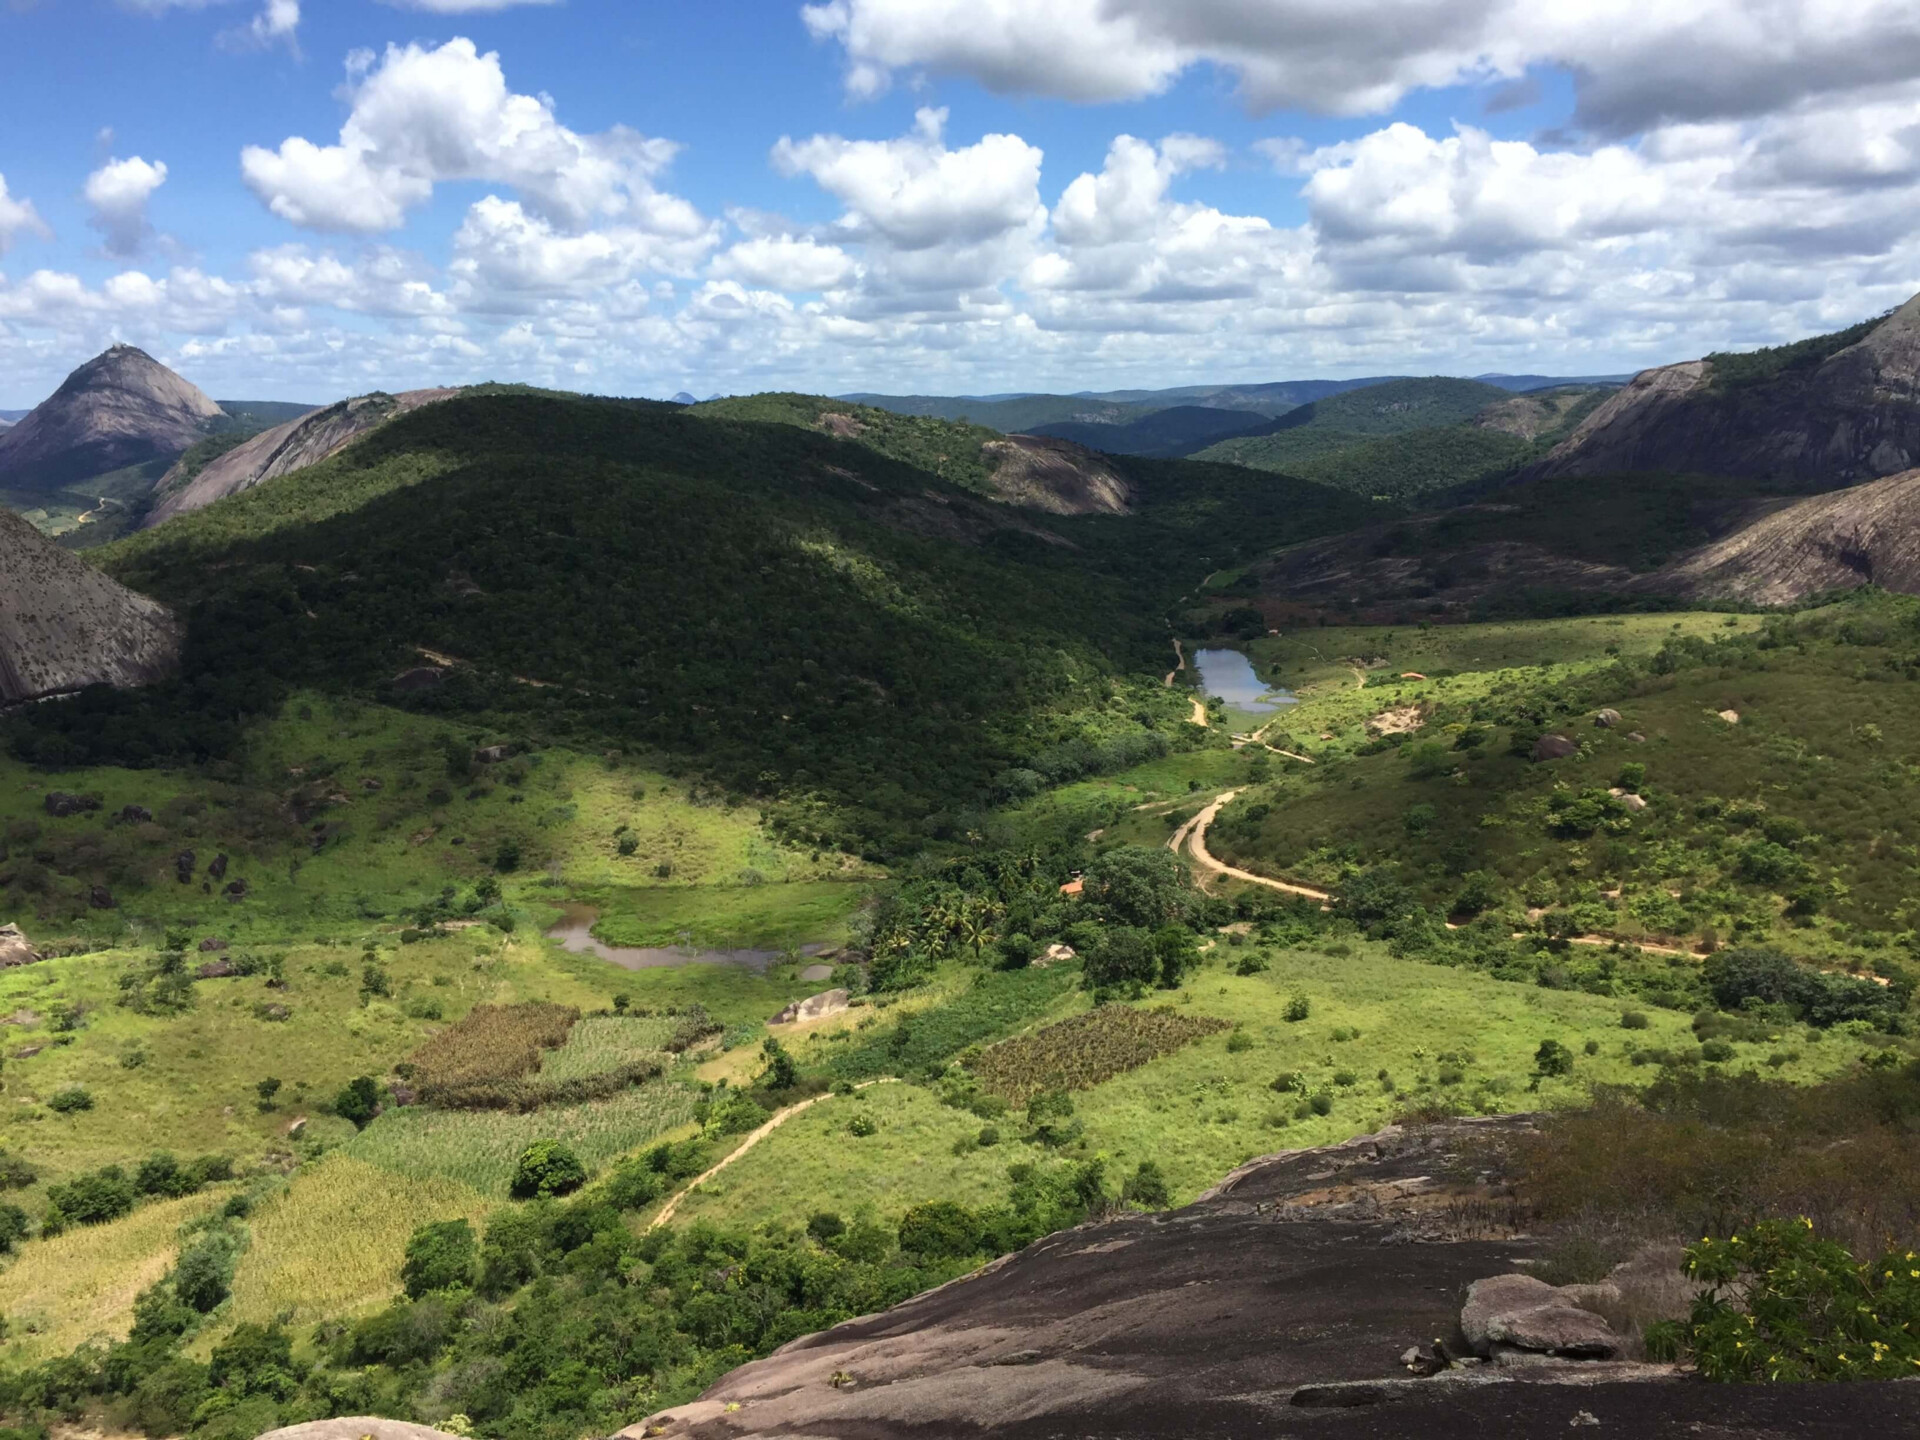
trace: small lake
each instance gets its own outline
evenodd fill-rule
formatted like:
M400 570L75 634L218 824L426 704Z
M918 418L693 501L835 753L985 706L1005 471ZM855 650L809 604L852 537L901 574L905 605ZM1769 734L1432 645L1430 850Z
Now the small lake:
M751 949L705 950L689 947L624 947L607 945L593 936L590 929L597 919L597 912L589 906L566 906L561 921L545 933L547 938L558 940L568 953L591 954L629 971L700 964L733 965L763 971L786 957L786 951ZM802 956L813 957L832 947L812 943L800 948Z
M1241 651L1226 649L1202 649L1195 652L1193 662L1200 676L1201 688L1206 695L1219 697L1229 709L1254 714L1268 714L1297 701L1297 697L1284 690L1264 685L1259 679L1248 656Z

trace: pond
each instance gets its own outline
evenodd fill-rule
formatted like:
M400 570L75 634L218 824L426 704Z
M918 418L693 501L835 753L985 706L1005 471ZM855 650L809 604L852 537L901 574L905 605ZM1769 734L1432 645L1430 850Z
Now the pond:
M784 950L745 949L703 950L689 946L671 947L624 947L607 945L593 936L590 929L597 919L597 912L589 906L571 905L565 907L560 922L545 932L548 938L558 940L568 953L591 954L628 970L667 968L698 964L735 965L763 971L788 956ZM812 944L800 947L800 954L811 957L832 947Z
M1268 714L1297 701L1297 697L1284 690L1261 684L1248 656L1241 651L1226 649L1200 649L1193 656L1204 694L1219 697L1229 709L1252 714Z

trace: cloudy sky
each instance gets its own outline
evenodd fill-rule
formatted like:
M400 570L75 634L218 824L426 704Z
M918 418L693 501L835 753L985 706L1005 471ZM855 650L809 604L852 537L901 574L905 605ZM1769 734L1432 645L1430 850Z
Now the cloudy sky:
M497 378L624 394L802 389L989 393L1384 373L1605 373L1830 329L1887 309L1920 287L1920 6L1909 0L737 0L0 0L0 408L33 405L72 367L115 339L140 344L221 397L323 400L358 391Z

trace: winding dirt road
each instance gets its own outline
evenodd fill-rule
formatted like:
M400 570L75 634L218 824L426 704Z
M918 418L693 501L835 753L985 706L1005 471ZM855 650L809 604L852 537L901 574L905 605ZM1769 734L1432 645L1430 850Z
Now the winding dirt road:
M1200 866L1213 873L1319 901L1325 905L1333 900L1332 894L1324 890L1272 879L1226 865L1211 855L1205 844L1206 833L1222 808L1233 800L1241 792L1232 789L1216 797L1211 803L1178 829L1168 842L1168 848L1178 854L1183 850Z

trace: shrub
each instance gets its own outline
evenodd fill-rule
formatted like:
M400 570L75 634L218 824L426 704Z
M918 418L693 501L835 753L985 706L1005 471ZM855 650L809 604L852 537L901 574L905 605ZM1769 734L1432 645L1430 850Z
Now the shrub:
M1331 1113L1333 1106L1333 1099L1329 1093L1322 1091L1312 1096L1308 1103L1312 1114L1323 1117Z
M762 1052L767 1062L767 1067L760 1078L763 1085L772 1090L783 1090L790 1089L799 1083L800 1076L797 1064L777 1038L769 1036L763 1041Z
M1350 1070L1341 1070L1336 1072L1333 1078L1333 1083L1337 1086L1344 1087L1352 1087L1358 1083L1358 1076Z
M407 1296L416 1300L431 1292L472 1286L479 1251L476 1238L469 1221L461 1219L431 1223L416 1229L407 1243L401 1277Z
M1554 1039L1546 1039L1538 1047L1534 1059L1535 1070L1540 1076L1557 1077L1571 1075L1575 1063L1573 1054L1563 1043Z
M808 1220L807 1231L811 1238L824 1245L846 1232L847 1227L844 1221L836 1212L819 1211L813 1214Z
M38 1173L24 1158L0 1151L0 1190L24 1189L38 1182Z
M1149 1159L1141 1161L1134 1174L1123 1184L1122 1199L1145 1209L1165 1209L1170 1203L1170 1190L1158 1163Z
M622 1211L640 1210L658 1199L665 1189L661 1175L644 1159L623 1162L607 1181L604 1192L607 1202Z
M959 1258L974 1254L981 1248L982 1228L980 1218L967 1208L952 1201L936 1200L912 1207L904 1214L900 1223L898 1243L902 1251L928 1259Z
M493 862L494 868L498 873L505 874L513 873L519 869L522 859L521 847L516 839L508 837L501 840L496 850Z
M63 1114L93 1110L95 1102L89 1091L82 1086L71 1086L56 1092L47 1102L49 1108Z
M338 1093L334 1101L335 1114L353 1123L357 1129L365 1129L380 1111L380 1094L377 1082L370 1076L361 1076L352 1081Z
M1702 1059L1712 1063L1721 1063L1734 1059L1736 1052L1734 1046L1724 1039L1711 1039L1703 1043L1700 1048Z
M1255 952L1242 957L1234 966L1234 972L1237 976L1246 977L1265 972L1269 967L1269 961L1265 953Z
M1817 1238L1811 1220L1766 1220L1721 1242L1708 1238L1687 1249L1684 1267L1688 1276L1707 1285L1680 1334L1702 1376L1711 1381L1782 1382L1887 1379L1912 1375L1920 1364L1920 1275L1910 1254L1891 1254L1874 1265L1861 1264L1841 1244Z
M214 1230L181 1252L175 1267L173 1281L175 1294L180 1302L200 1314L208 1314L224 1301L230 1292L237 1256L235 1242L222 1230Z
M117 1219L131 1212L136 1202L137 1192L133 1183L118 1166L108 1166L98 1171L81 1175L66 1183L50 1186L47 1193L50 1206L66 1221L81 1224L98 1224Z
M1237 1029L1229 1034L1226 1043L1226 1048L1229 1053L1243 1053L1254 1048L1253 1038L1243 1030Z
M541 1139L528 1146L519 1156L511 1182L510 1192L515 1199L549 1198L568 1194L580 1188L588 1179L585 1167L572 1149L562 1141Z
M1650 1020L1645 1012L1634 1010L1623 1011L1620 1022L1621 1028L1631 1030L1643 1031L1650 1028Z
M994 1146L1000 1143L1001 1137L999 1129L991 1124L981 1128L976 1138L977 1145L984 1148Z
M1295 995L1289 999L1284 1012L1284 1019L1289 1022L1298 1023L1309 1019L1311 1014L1311 1003L1308 998L1302 995Z
M29 1219L24 1209L11 1203L0 1203L0 1254L12 1253L18 1243L26 1238L29 1230Z
M857 1137L869 1137L877 1133L878 1127L877 1122L869 1115L863 1113L855 1116L848 1124L848 1133Z

